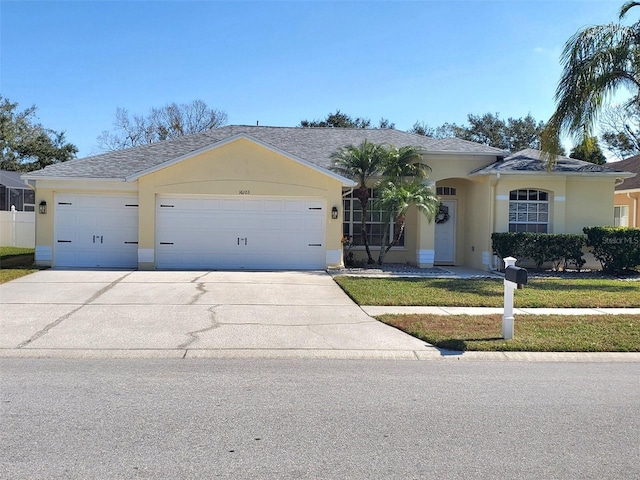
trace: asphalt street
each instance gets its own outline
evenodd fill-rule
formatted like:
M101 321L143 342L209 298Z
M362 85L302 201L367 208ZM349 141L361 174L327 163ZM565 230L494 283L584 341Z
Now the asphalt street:
M468 362L427 362L378 360L246 359L52 359L0 358L0 477L4 479L220 478L227 479L415 479L419 478L600 479L640 478L640 373L636 363Z

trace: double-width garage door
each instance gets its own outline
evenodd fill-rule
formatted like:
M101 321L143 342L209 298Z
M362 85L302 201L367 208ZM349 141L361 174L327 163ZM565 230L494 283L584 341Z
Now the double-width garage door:
M324 199L279 197L170 197L158 196L156 208L156 263L158 268L217 269L323 269L325 265L325 204Z
M136 268L138 251L138 196L117 195L57 194L55 198L54 265L60 267L91 267Z

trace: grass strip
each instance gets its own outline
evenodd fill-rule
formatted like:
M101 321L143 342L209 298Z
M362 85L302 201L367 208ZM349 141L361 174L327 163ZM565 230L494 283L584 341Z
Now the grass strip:
M377 318L382 321L439 348L462 351L517 351L540 352L640 352L640 315L596 315L590 316L534 315L520 315L515 319L514 336L513 340L504 340L501 336L502 317L498 315L384 315Z
M39 270L34 264L34 249L30 248L10 247L0 247L0 284L19 278Z
M334 279L352 299L360 305L401 306L454 306L477 307L503 307L504 288L502 279L377 278L366 278L341 276ZM612 279L583 279L531 278L525 288L515 292L515 308L625 308L640 307L640 281L628 281Z

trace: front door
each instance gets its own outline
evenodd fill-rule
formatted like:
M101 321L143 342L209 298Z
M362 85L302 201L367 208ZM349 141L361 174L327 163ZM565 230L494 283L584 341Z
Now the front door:
M440 264L454 264L455 260L456 221L456 200L446 200L441 202L440 211L436 218L435 231L435 253L434 262Z

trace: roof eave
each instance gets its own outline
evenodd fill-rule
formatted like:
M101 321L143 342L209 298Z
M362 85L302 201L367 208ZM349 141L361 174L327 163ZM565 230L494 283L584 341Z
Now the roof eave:
M42 180L65 181L70 181L68 180L77 181L79 180L84 181L105 181L120 182L124 182L127 180L123 178L105 177L94 177L72 176L53 176L33 175L25 174L20 177L25 181L34 180Z
M543 174L545 175L564 176L568 175L577 176L587 176L591 177L596 176L616 178L624 179L633 177L637 174L626 172L591 172L551 171L552 172L544 171L495 171L493 172L483 172L469 173L469 177L498 175L539 175Z

